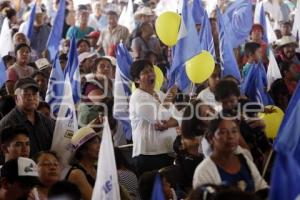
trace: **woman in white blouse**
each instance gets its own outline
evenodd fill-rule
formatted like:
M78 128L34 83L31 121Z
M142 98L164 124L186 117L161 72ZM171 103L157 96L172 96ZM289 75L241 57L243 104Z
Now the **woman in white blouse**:
M174 159L167 154L173 152L173 142L176 137L176 132L175 128L178 124L176 120L172 117L176 113L176 109L171 103L172 100L177 89L174 86L168 93L167 99L165 94L160 91L154 91L155 79L156 79L153 66L148 60L138 60L133 63L131 69L131 75L137 89L135 90L130 99L129 108L132 129L133 149L133 155L135 162L137 173L140 175L145 172L161 168L172 164Z
M212 154L201 162L195 170L193 181L193 187L196 188L204 184L216 184L218 185L222 183L239 187L241 190L249 192L256 192L268 188L267 184L261 176L256 166L248 157L236 152L239 143L240 131L238 122L230 118L219 117L216 119L211 121L207 136L209 142L212 147Z

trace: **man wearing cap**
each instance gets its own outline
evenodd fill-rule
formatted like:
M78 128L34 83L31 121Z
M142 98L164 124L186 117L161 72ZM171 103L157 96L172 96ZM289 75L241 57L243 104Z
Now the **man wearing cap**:
M102 32L98 41L99 50L102 48L104 51L105 55L114 56L115 56L115 53L116 45L121 41L125 42L127 39L129 35L129 30L125 27L121 25L118 24L118 14L114 11L110 11L107 13L108 19L108 27Z
M97 48L97 42L100 36L100 32L98 31L94 31L92 32L85 37L87 38L89 42L91 47L90 48L91 52L95 52L96 54Z
M276 56L276 60L279 66L284 62L294 63L295 64L299 65L300 63L300 54L295 52L298 45L297 41L296 40L293 36L284 36L276 43L278 44L277 49L278 47L278 55Z
M32 160L28 158L21 157L11 160L5 163L1 169L1 179L0 196L0 200L26 200L30 192L35 185L39 184L38 178L37 167L36 163Z
M15 86L15 97L16 107L3 118L0 122L0 129L10 125L20 124L24 126L28 132L30 140L31 156L35 155L38 152L44 150L49 150L51 146L52 139L54 127L54 122L40 113L36 111L38 106L39 100L39 88L36 82L31 78L25 78L18 81Z
M135 13L134 16L137 23L137 28L134 29L130 35L128 40L128 44L127 45L128 49L131 49L133 39L138 36L137 35L138 30L140 27L140 25L146 22L150 23L152 19L153 15L151 8L147 7L141 7L143 8L139 8Z

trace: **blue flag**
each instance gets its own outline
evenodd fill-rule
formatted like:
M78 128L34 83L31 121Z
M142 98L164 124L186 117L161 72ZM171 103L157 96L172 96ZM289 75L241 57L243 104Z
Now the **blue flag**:
M192 13L195 24L200 24L202 25L205 13L206 13L205 9L203 8L203 4L201 0L194 0L192 6ZM202 29L202 26L201 27Z
M241 75L239 69L233 50L233 48L227 37L229 35L224 24L223 18L220 12L219 8L217 8L218 32L219 30L219 41L220 59L221 63L220 63L222 71L222 77L229 75L230 75L234 76L237 80L241 80Z
M253 23L253 18L252 5L251 0L237 0L229 6L223 16L224 18L224 23L228 33L228 40L231 44L233 48L237 48L237 47L245 42L249 36Z
M183 3L182 14L182 18L179 32L179 36L178 41L175 47L173 47L173 58L171 68L168 77L169 82L168 87L171 87L178 79L185 82L179 85L179 89L183 90L181 86L189 85L190 81L184 78L180 78L181 75L186 76L186 74L184 66L186 61L187 61L201 52L200 42L198 39L198 34L196 30L195 23L193 19L192 12L187 0L184 0Z
M132 138L132 133L131 124L129 118L129 99L131 95L131 81L130 70L132 62L132 59L127 49L123 43L119 43L117 47L116 57L117 61L116 71L114 85L114 100L113 115L115 119L119 120L122 124L126 139L131 140Z
M32 41L34 24L36 13L36 2L31 9L29 19L25 32L25 34L30 41Z
M64 73L65 78L66 77L68 73L69 75L72 87L73 93L73 100L75 104L79 102L81 97L81 81L79 68L78 55L77 51L76 38L75 34L73 34L71 40L70 44L70 48L69 52L68 59Z
M58 11L54 20L54 23L49 36L47 43L47 48L49 52L50 61L52 61L54 60L59 48L60 41L62 36L64 23L65 17L65 0L60 0L59 5Z
M49 79L47 91L46 95L45 100L50 106L53 116L57 116L57 114L59 110L60 104L63 98L64 89L64 85L65 81L63 72L61 67L60 62L58 55L55 58L54 62Z
M153 188L151 200L163 200L165 199L162 185L162 182L159 174L157 174L155 178L155 180Z
M201 28L199 33L198 35L201 46L201 50L205 50L209 52L214 58L216 58L214 44L214 42L211 29L211 25L209 20L208 15L206 11L201 4L202 4L202 1L200 0L194 0L193 2L192 11L194 20L196 24L201 24Z
M268 93L267 92L267 85L268 87L266 73L264 67L264 65L260 62L261 63L250 65L250 69L246 76L241 88L243 94L248 97L251 101L256 102L258 102L266 106L267 105L273 105L274 103L272 99Z
M7 79L6 68L5 64L2 57L1 59L0 57L0 89L6 81Z
M277 137L274 144L274 148L276 152L276 159L273 168L272 172L270 196L269 200L279 200L283 199L288 200L294 200L299 198L300 192L299 182L300 178L300 159L299 155L300 151L300 126L299 122L300 114L300 85L298 84L297 88L294 93L292 98L290 101L283 120L280 127Z
M273 200L292 200L299 199L296 197L300 195L299 181L300 179L300 167L295 158L288 153L281 152L277 152L274 165L272 171L271 185L268 199Z
M116 57L117 59L117 63L120 65L120 69L124 77L126 77L126 79L131 80L133 81L130 73L131 67L132 62L133 64L133 60L128 50L124 44L122 43L121 43L117 45L117 53Z

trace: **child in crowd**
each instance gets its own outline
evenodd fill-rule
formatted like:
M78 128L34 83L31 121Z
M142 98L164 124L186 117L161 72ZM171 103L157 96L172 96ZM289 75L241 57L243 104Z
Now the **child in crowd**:
M242 77L246 77L249 71L251 66L254 64L259 62L262 58L262 53L260 44L259 44L255 42L249 42L245 44L245 55L247 59L247 63L243 66L242 73Z

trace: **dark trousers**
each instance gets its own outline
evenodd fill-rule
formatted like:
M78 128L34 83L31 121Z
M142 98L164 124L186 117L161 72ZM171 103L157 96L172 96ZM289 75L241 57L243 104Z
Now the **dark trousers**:
M157 155L141 155L134 157L134 161L136 170L138 176L140 176L145 172L149 171L158 170L162 168L173 164L174 158L171 157L167 154L159 154Z

